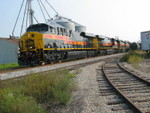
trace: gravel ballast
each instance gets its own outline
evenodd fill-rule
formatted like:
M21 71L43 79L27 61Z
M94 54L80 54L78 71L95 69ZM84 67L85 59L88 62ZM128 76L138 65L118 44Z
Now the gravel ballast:
M131 64L124 62L122 64L125 68L136 74L138 74L140 76L147 77L145 78L150 78L150 57L149 59L145 59L145 60L139 63L137 68L133 67Z
M76 79L77 85L77 90L76 90L73 92L71 101L65 106L53 107L50 108L48 113L111 113L111 111L109 107L107 105L107 100L104 96L100 96L99 91L99 89L97 79L97 69L99 69L99 65L100 66L105 62L101 62L94 64L85 66L80 68L81 72L78 74L77 75L75 79Z
M81 72L77 75L75 79L76 79L78 86L77 90L75 90L72 94L72 98L71 100L66 106L52 107L48 110L48 113L116 113L114 110L113 112L111 106L108 105L109 100L113 100L118 98L118 97L114 95L110 96L101 96L99 90L100 87L99 87L97 79L97 69L101 69L100 68L104 62L101 61L101 62L90 65L80 68ZM149 66L150 62L150 58L149 60L145 60L145 61L140 63L140 66L142 66L142 68L138 69L133 68L130 64L126 63L123 63L125 67L136 73L138 73L149 77L150 75L148 72L149 68L145 71L144 67L145 65L145 68ZM128 113L128 111L126 112L124 111L120 111L123 113ZM98 73L100 74L101 77L102 75L102 73ZM131 110L130 113L132 112Z

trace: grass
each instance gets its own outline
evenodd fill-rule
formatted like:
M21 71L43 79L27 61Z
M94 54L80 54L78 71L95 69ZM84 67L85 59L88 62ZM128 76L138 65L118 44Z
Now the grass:
M17 63L13 63L9 64L0 64L0 70L8 69L13 68L19 67L19 64Z
M37 104L35 99L31 97L23 95L23 94L16 93L12 90L10 89L6 89L0 92L0 113L43 113L46 111L39 105L41 104Z
M76 86L76 84L73 78L75 76L74 74L69 72L69 70L63 69L64 70L51 71L43 73L37 74L33 74L30 76L25 77L24 79L18 80L14 80L0 81L0 113L5 113L3 112L10 113L44 113L46 112L44 104L45 105L50 105L59 104L64 105L68 103L71 97L71 93L72 91Z
M132 65L134 66L132 67L138 68L139 67L139 63L143 61L145 57L146 58L147 57L146 53L142 51L138 50L134 50L136 51L131 51L126 54L122 57L120 61L125 62L127 62L131 64Z

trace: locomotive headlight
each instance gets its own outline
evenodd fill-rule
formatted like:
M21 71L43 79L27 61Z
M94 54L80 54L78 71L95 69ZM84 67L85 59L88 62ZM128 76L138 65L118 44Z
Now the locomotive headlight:
M30 33L29 35L28 33L28 38L31 37Z
M27 36L28 38L36 36L33 34L28 34Z

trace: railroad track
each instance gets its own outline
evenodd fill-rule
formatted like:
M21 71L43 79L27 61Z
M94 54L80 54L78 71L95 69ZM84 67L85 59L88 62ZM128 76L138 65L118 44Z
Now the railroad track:
M72 68L76 68L81 67L85 65L90 65L90 64L98 62L105 59L110 59L110 58L122 56L125 53L120 53L122 54L116 54L104 56L94 57L95 58L82 59L74 61L65 62L53 64L41 66L34 67L20 68L22 69L11 70L4 72L0 73L0 80L4 80L16 78L22 77L28 75L35 73L38 73L47 71L51 70L55 70L63 68L67 68L71 69Z
M118 95L119 100L117 101L113 101L107 103L109 104L119 104L117 105L127 104L122 106L124 107L116 107L112 110L117 111L117 109L120 113L120 110L129 112L138 113L150 113L150 84L149 79L144 78L144 79L124 69L118 62L119 61L115 59L110 61L108 61L104 66L103 64L102 70L104 74L105 77L103 79L105 79L106 79L109 84L109 86L107 83L107 88L104 89L105 90L106 90L104 94L102 95ZM101 82L102 78L100 78L97 80ZM102 90L103 91L103 88Z

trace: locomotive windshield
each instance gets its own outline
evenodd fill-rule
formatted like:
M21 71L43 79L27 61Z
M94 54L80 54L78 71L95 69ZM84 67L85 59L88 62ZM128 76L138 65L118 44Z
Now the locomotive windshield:
M43 32L48 31L48 25L44 24L38 24L36 25L32 25L27 28L27 32L32 31L36 31L41 32L45 31Z

